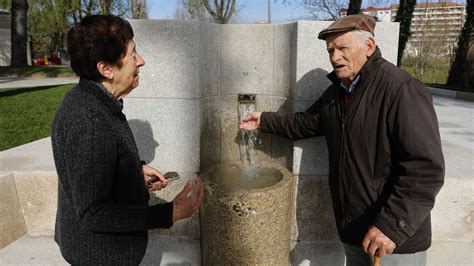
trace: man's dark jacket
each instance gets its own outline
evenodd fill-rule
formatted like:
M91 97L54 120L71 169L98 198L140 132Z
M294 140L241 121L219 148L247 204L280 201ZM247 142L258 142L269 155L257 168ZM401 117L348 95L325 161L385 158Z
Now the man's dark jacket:
M332 71L328 76L333 83L313 105L304 112L296 113L262 113L260 126L263 132L276 133L294 140L318 136L325 136L329 154L329 182L337 225L341 240L345 243L360 246L369 226L374 225L396 243L397 247L394 253L412 253L425 250L431 245L431 229L430 212L434 205L436 196L444 181L444 161L442 153L437 118L434 110L431 96L423 84L381 57L378 47L359 72L360 79L355 92L350 95L340 86L340 81Z
M95 265L137 265L143 258L147 244L147 230L160 227L170 227L172 223L172 203L148 207L149 194L145 185L142 167L135 142L120 103L102 90L97 84L89 80L81 79L79 83L66 95L58 109L52 125L52 141L54 158L59 179L58 205L55 229L55 239L59 246L63 256L70 264Z

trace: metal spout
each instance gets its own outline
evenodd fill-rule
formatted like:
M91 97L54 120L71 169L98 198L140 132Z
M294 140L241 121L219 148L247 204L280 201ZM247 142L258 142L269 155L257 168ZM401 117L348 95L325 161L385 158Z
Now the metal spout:
M256 100L256 94L239 94L238 96L238 100L239 104L254 104Z

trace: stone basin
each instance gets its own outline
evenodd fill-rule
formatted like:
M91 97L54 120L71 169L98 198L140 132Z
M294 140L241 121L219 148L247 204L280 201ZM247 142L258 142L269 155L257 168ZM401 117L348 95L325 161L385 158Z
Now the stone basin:
M204 200L201 210L201 226L203 265L232 265L241 264L252 265L257 264L280 265L289 265L289 259L293 209L293 176L287 169L279 165L268 163L260 163L250 167L238 161L213 165L204 170L201 176L204 182Z

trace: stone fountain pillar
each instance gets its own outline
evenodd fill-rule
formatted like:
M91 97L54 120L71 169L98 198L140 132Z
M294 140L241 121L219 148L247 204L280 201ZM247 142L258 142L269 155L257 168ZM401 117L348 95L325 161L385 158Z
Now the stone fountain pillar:
M204 201L201 207L201 225L203 265L254 265L258 264L279 265L289 265L289 259L291 238L293 207L293 176L286 168L276 164L260 162L258 168L271 172L272 180L264 180L252 186L244 180L241 184L229 184L222 180L222 175L227 174L231 171L243 171L244 167L240 162L229 162L231 163L216 164L207 168L202 174L204 185ZM258 173L255 179L259 178Z

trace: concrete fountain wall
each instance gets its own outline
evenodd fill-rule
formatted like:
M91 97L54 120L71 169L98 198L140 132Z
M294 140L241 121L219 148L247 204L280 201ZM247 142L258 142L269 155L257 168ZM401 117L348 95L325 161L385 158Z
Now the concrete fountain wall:
M163 171L173 170L182 173L183 181L210 166L218 163L240 159L238 140L238 94L245 93L256 94L256 111L302 111L318 98L330 83L325 76L332 70L326 50L325 42L317 39L318 32L328 26L330 22L299 21L294 23L277 25L221 25L193 22L145 20L132 20L138 50L147 62L141 71L141 85L125 99L125 112L136 137L141 155L145 160ZM323 138L294 142L272 135L259 134L256 156L257 162L271 162L288 168L295 176L294 190L293 241L332 241L337 239L327 181L328 168L326 147ZM398 31L398 23L378 23L375 34L384 57L391 62L396 62ZM155 233L200 238L199 219L195 215L191 221L180 222L170 231L157 230ZM156 194L162 199L171 200L176 191L171 189Z

